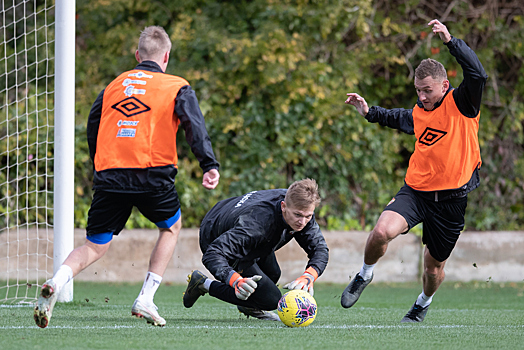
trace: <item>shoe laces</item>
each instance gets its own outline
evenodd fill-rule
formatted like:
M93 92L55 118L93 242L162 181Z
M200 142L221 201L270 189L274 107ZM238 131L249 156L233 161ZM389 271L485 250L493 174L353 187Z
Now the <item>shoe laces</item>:
M365 282L363 278L358 274L356 277L354 282L351 287L350 292L350 293L354 293L361 285L361 284Z
M417 304L416 303L410 311L409 311L407 316L411 318L411 317L415 317L418 316L421 311L423 311L424 308L420 306Z

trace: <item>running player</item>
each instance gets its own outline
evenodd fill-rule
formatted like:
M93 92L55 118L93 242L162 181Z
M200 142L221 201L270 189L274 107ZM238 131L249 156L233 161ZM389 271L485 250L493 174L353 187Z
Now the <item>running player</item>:
M219 180L218 164L216 160L195 93L187 81L182 78L164 73L168 64L172 41L162 27L152 26L144 29L140 36L135 56L139 63L133 70L122 73L99 94L90 111L87 130L90 155L94 163L94 194L88 217L86 244L73 250L53 277L43 284L34 312L35 323L43 329L48 326L58 294L63 286L84 269L99 259L107 252L112 240L124 227L134 206L159 228L159 237L151 255L149 266L142 289L132 307L132 315L145 319L153 325L164 326L166 322L158 313L153 298L173 253L181 227L180 203L174 183L177 172L176 134L180 124L185 131L186 138L203 171L203 186L208 189L216 188Z
M433 33L438 34L462 68L464 78L458 88L452 88L447 78L447 72L442 64L432 59L424 59L416 69L414 83L418 98L416 105L411 109L386 109L376 106L369 108L364 98L355 93L348 93L346 103L355 106L358 112L370 122L397 129L416 136L415 151L411 157L405 180L405 184L385 208L368 238L365 249L363 266L344 291L341 298L342 307L348 308L355 304L366 286L372 281L374 266L385 253L389 242L398 236L406 233L418 223L423 223L423 242L426 246L424 256L423 290L401 322L422 322L434 295L444 278L444 266L454 247L464 226L464 217L467 204L467 194L479 186L479 170L481 162L478 134L481 99L487 75L474 51L461 40L451 36L446 26L437 20L431 20L428 25L432 27Z

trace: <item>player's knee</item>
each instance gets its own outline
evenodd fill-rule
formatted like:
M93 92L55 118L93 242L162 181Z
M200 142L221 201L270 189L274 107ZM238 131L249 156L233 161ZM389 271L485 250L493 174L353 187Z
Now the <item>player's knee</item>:
M444 273L444 269L439 266L426 266L424 269L425 275L430 279L435 280L442 276Z
M159 229L159 231L160 235L164 238L175 239L175 240L177 239L180 232L180 229L177 230L172 228L167 228L169 229Z
M106 253L109 248L111 241L102 244L91 242L93 241L87 240L85 244L85 246L89 248L92 252L93 256L98 260L100 258Z
M390 241L389 235L387 229L387 227L383 225L377 225L373 230L371 233L370 242L372 242L376 244L386 244Z
M169 228L165 228L159 227L159 234L160 234L159 238L160 240L160 236L164 241L166 239L177 242L179 234L181 230L181 220L178 220L177 222L170 227Z

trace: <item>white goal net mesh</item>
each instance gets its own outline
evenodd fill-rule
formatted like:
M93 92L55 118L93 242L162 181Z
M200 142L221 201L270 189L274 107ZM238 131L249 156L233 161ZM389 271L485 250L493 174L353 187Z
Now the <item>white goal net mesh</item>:
M52 243L53 195L54 106L54 22L55 0L0 0L1 13L0 24L0 304L32 302L37 298L40 285L51 277L53 268Z

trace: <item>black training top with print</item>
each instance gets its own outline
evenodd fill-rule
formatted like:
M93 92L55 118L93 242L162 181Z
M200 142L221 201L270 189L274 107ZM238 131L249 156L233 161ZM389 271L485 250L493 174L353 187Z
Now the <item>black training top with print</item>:
M282 216L281 203L284 199L287 189L268 190L254 191L239 197L230 198L219 202L209 211L202 222L200 229L200 244L203 254L202 262L215 278L226 283L227 278L239 262L246 263L254 263L261 257L265 257L289 242L294 238L306 253L309 260L305 268L312 266L321 275L326 267L329 255L327 245L318 224L313 217L301 232L293 232Z

